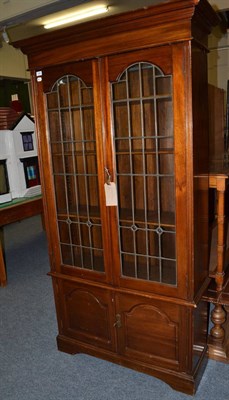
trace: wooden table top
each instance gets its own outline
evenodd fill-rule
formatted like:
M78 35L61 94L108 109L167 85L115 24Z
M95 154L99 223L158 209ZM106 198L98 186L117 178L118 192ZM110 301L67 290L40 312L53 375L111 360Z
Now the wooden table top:
M23 219L43 212L43 208L42 197L41 195L30 198L24 198L16 199L10 202L0 204L0 226L19 221Z

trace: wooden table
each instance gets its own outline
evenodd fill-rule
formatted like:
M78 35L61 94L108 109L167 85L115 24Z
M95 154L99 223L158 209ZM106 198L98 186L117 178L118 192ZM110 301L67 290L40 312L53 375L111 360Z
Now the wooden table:
M43 205L41 196L37 196L32 198L24 198L16 199L13 201L8 203L4 203L0 205L0 229L5 225L19 221L33 216L41 213L43 219ZM3 253L2 240L2 233L1 231L0 240L0 286L4 287L7 283L7 277L4 259Z
M209 177L209 188L216 190L216 195L217 199L216 206L217 234L216 253L217 251L216 266L210 272L210 276L213 280L204 295L203 299L213 304L213 309L211 313L211 318L212 326L209 337L208 348L208 354L210 358L221 361L229 362L229 324L228 317L229 295L229 281L228 260L226 256L227 250L227 242L228 215L225 215L225 197L229 182L229 173L211 173Z
M217 199L217 211L216 209L217 217L217 225L218 229L217 236L217 264L213 275L211 276L215 278L216 286L216 290L221 291L223 287L225 270L224 272L224 263L225 259L226 243L226 239L225 218L226 220L225 211L225 194L228 184L228 174L215 174L211 173L209 177L209 188L213 188L216 189Z

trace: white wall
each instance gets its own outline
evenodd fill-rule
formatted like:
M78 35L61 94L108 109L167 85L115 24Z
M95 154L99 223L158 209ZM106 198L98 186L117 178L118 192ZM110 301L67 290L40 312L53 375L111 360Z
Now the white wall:
M49 4L54 3L58 0L7 0L9 1L4 0L0 0L0 21L4 21L4 20L12 18L16 16L20 13L24 13L28 12L32 10L35 10L40 7Z
M229 6L228 1L229 0L208 0L208 1L212 6L214 9L223 10L228 9Z
M219 32L215 32L209 36L209 46L210 52L208 55L208 63L209 83L213 84L213 85L223 89L226 91L227 87L227 82L229 79L229 31L220 37Z
M28 71L27 70L28 67L27 58L19 49L16 49L12 46L3 42L1 47L0 48L0 77L10 77L15 78L26 79L26 80L30 79L30 75Z
M208 43L210 52L208 55L208 65L209 83L222 89L227 90L227 82L229 79L229 29L226 33L222 33L219 28L215 28L209 37L209 41ZM210 3L215 10L222 10L229 9L229 0L209 0Z

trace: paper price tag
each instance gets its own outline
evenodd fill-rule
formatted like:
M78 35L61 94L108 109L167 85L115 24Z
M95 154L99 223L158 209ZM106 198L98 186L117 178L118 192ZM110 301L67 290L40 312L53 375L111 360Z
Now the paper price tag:
M117 198L117 193L116 184L114 182L110 182L110 184L105 183L104 188L105 186L105 194L106 202L106 206L116 206L118 205Z

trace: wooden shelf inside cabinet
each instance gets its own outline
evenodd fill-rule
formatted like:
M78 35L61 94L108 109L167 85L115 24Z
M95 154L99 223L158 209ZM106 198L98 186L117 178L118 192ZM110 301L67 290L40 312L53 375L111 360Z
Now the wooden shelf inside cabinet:
M90 253L87 254L87 249L85 249L84 253L84 257L85 263L86 264L82 265L82 260L78 255L74 257L74 265L65 265L68 267L73 268L77 268L81 270L86 270L98 272L104 274L105 272L104 273L103 257L94 257L94 262L92 267L90 257ZM87 264L87 260L88 258L89 262Z
M70 151L64 151L64 153L58 152L60 153L54 153L55 158L56 157L69 156L80 156L80 157L84 156L88 157L86 156L96 156L96 155L95 151L91 151L85 150L87 151L82 151L72 150L74 151L68 150Z
M72 105L70 111L69 109L69 105L64 106L60 106L57 108L49 108L48 111L51 112L68 111L66 112L73 111L78 111L88 109L93 109L94 105L92 104L83 104L81 105Z
M78 156L87 155L96 155L96 153L94 149L87 149L87 148L83 150L81 149L77 149L77 145L82 145L82 141L83 140L78 139L80 140L62 141L50 141L51 145L54 149L55 151L55 145L58 150L58 151L54 152L55 156L62 156L63 152L58 149L62 146L63 146L64 152L64 155L80 155ZM91 144L95 145L96 141L94 140L84 140L83 142L86 146ZM70 149L68 149L68 146L70 146Z
M134 218L134 223L137 224L146 224L153 229L158 226L159 223L157 211L148 211L147 214L147 219L146 221L146 216L144 212L144 210L136 210L133 216L129 209L121 209L120 212L120 222L122 223L126 223L130 224L133 220ZM164 227L171 228L175 228L175 217L174 213L170 212L165 212L161 213L160 221L160 225Z
M171 94L167 94L151 96L138 97L122 98L114 99L114 104L126 104L127 102L131 104L132 103L138 103L142 102L144 103L148 101L161 100L172 100L172 98Z
M157 263L157 259L152 257L149 263L150 264L148 267L146 262L138 262L137 269L134 263L129 262L125 262L125 264L122 272L124 277L135 279L139 279L145 281L152 282L157 284L174 285L176 284L176 279L175 268L171 268L171 265L166 268L160 267ZM175 265L174 259L169 263Z
M87 206L80 206L78 209L78 213L77 210L69 210L69 212L58 210L57 215L58 219L61 220L66 220L70 218L73 221L77 219L79 219L86 220L88 217L88 209L85 207ZM99 220L101 219L100 215L100 211L99 208L95 207L89 207L90 215L90 217L96 220L98 219Z
M170 154L174 154L174 150L172 149L158 149L160 150L152 149L145 148L143 149L137 149L131 150L131 155L151 155ZM130 155L130 151L120 150L121 151L116 151L116 154L117 156L122 155ZM143 138L146 140L149 138L147 137ZM170 138L168 137L162 137L165 138ZM157 138L160 139L160 137ZM154 138L155 140L155 137Z

